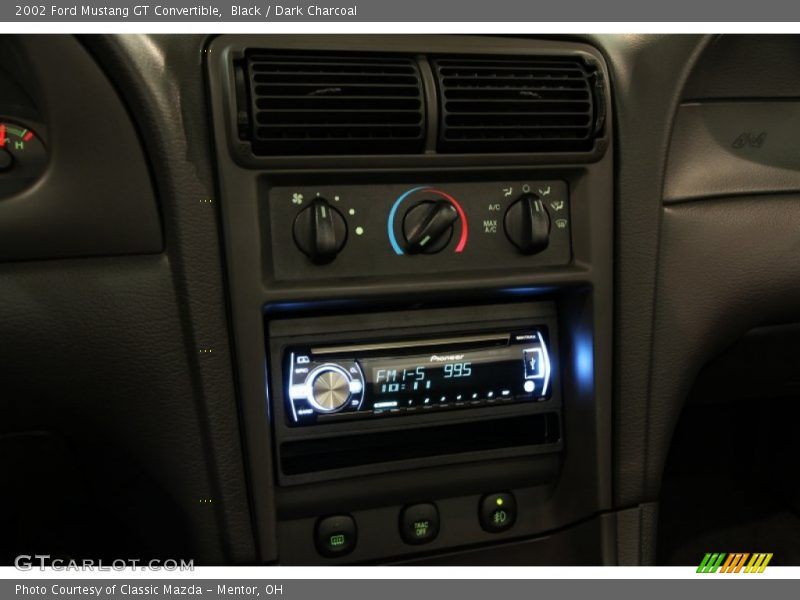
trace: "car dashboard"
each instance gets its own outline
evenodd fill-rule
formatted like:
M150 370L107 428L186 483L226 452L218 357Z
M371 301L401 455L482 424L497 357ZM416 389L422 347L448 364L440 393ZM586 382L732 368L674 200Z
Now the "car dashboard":
M183 556L207 565L607 565L676 564L697 549L670 534L681 494L684 441L702 455L715 426L688 427L689 407L736 396L722 390L731 377L750 378L730 350L764 333L771 348L787 348L797 299L797 163L792 124L798 119L797 38L776 36L169 35L23 36L0 37L0 337L0 460L16 491L0 499L3 564L33 544L64 556ZM793 364L772 372L770 399L791 396ZM790 439L766 428L788 470L797 465ZM768 369L764 354L751 359L753 369Z

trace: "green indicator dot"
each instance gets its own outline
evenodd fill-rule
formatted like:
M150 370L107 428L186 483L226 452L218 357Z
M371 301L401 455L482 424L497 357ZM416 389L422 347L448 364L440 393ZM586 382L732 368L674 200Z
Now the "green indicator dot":
M498 498L496 499L496 503L498 506L502 506L503 504L504 503L502 498Z

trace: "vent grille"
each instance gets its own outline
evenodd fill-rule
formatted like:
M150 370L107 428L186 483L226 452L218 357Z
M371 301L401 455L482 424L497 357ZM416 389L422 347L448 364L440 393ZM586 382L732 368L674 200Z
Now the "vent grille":
M597 132L602 124L602 111L598 110L598 101L603 95L597 93L603 83L577 59L555 57L505 58L500 57L472 58L443 57L431 60L439 91L440 121L438 148L440 152L558 152L591 150Z
M371 153L391 154L422 152L425 140L425 107L420 73L416 61L411 58L373 54L342 54L282 53L251 51L246 54L246 76L248 80L249 123L247 128L254 153L262 155L317 155Z

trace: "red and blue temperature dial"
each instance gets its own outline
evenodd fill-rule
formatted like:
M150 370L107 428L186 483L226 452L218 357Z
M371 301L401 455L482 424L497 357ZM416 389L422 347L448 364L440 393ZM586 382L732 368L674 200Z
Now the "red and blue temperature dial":
M447 248L455 236L454 253L464 252L468 238L468 225L466 215L460 203L451 195L441 190L427 186L419 186L403 192L394 202L389 213L387 224L388 237L392 248L397 255L412 254L434 254Z

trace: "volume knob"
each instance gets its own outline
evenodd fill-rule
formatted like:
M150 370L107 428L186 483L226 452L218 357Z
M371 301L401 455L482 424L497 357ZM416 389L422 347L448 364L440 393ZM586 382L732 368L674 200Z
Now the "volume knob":
M334 412L346 405L350 398L350 378L344 370L335 365L323 365L309 374L310 390L309 399L316 409L322 412Z

